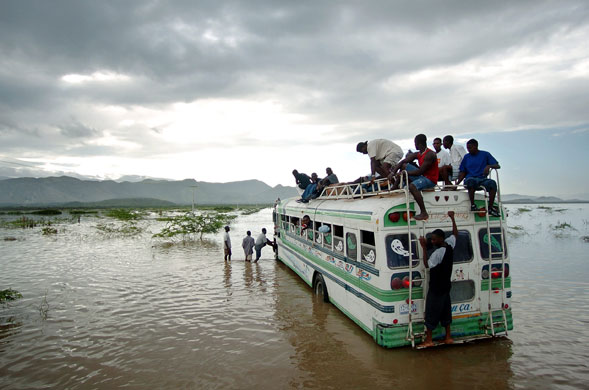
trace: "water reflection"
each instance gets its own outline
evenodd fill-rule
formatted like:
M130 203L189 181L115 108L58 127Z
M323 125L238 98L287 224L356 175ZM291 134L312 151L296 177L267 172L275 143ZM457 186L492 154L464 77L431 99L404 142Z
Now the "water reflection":
M378 346L365 332L332 305L313 299L312 289L284 264L267 259L254 264L238 259L223 263L221 237L166 245L145 233L134 238L100 236L96 231L96 221L89 218L48 239L38 229L0 231L0 236L16 236L16 241L0 242L0 286L14 287L26 297L0 310L0 388L183 388L353 388L357 389L402 387L423 388L582 388L588 380L586 343L589 339L589 306L586 292L589 263L585 261L587 245L575 236L570 240L537 230L538 216L524 214L509 221L531 228L531 233L511 237L513 300L515 329L507 339L419 351L408 348L389 350ZM240 217L232 226L233 237L242 237L247 230L258 231L270 220L269 209L257 215ZM46 293L50 308L46 321L40 321L38 307ZM588 235L587 229L570 219L580 235ZM557 213L554 221L543 220L546 226L570 215ZM157 231L157 222L146 222L152 231Z

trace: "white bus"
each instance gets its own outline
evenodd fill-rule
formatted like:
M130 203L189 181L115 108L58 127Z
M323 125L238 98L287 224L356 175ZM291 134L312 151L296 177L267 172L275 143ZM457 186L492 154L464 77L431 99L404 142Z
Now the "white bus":
M459 234L454 252L451 295L453 320L451 330L456 343L503 334L513 328L511 312L511 278L509 272L509 255L507 251L503 226L505 216L498 191L497 198L502 218L493 217L483 211L471 212L468 194L462 187L455 191L443 191L439 188L423 192L424 201L430 217L426 222L413 220L417 204L406 190L390 190L387 180L382 180L369 187L365 184L328 186L318 198L306 203L298 203L294 197L276 204L275 219L277 242L277 257L313 288L314 293L336 306L375 340L379 345L390 348L416 344L424 335L424 312L428 281L428 273L423 264L419 236L427 236L435 229L440 228L450 235L452 227L447 211L454 211ZM475 202L480 209L488 209L487 193L476 193ZM444 337L444 329L440 326L433 332L434 339Z

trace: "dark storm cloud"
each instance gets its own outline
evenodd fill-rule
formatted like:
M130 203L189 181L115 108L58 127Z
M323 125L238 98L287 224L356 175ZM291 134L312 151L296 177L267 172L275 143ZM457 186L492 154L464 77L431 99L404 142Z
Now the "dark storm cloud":
M104 149L87 142L111 128L93 121L68 122L69 118L80 118L79 104L163 107L173 102L189 102L205 98L229 98L270 99L278 101L288 110L305 115L312 124L332 124L339 141L387 135L404 138L415 133L410 114L423 109L419 116L432 117L422 125L466 131L475 126L491 128L482 118L500 114L508 126L589 122L586 111L580 102L589 100L586 76L542 89L542 96L534 91L503 96L467 95L460 79L401 90L383 88L390 79L433 67L450 67L475 59L484 59L524 49L534 52L560 36L587 27L589 8L585 1L445 1L298 2L262 1L6 1L0 4L0 114L6 124L0 131L11 135L0 149L52 147L56 153L100 153ZM156 137L159 127L142 127L117 135L122 139L143 143L134 153L149 153L164 148ZM76 84L64 82L61 77L69 74L88 75L105 71L129 77L121 82L87 82ZM256 144L244 134L242 144ZM51 122L57 134L45 127ZM456 105L462 108L453 114Z

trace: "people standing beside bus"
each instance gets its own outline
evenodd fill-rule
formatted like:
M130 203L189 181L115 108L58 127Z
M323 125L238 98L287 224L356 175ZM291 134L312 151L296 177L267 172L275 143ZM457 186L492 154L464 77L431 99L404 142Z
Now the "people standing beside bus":
M451 181L455 181L457 179L459 172L459 168L463 158L467 153L464 147L460 145L455 145L453 136L447 134L443 139L443 144L444 148L449 150L450 157L451 161L450 166L446 165L441 168L442 172L440 174L447 178L445 181L445 185L451 185Z
M418 134L414 139L415 146L418 150L418 152L411 153L404 159L398 162L389 176L389 180L395 180L392 188L398 188L400 181L401 172L396 172L403 169L407 172L409 180L409 189L420 209L420 213L413 218L416 220L426 220L429 216L426 210L421 190L434 187L436 184L439 174L436 154L431 149L427 148L427 137L423 134ZM418 160L419 168L409 163L416 159Z
M419 347L428 347L433 346L432 335L433 331L439 323L445 328L445 338L443 342L447 344L454 343L451 334L451 325L452 321L450 292L451 288L451 279L453 264L454 249L458 235L458 231L454 216L454 211L449 211L448 214L452 222L452 235L446 239L444 232L440 229L434 230L431 234L431 242L435 249L428 259L427 250L427 241L422 235L419 239L424 257L423 261L426 269L429 269L429 286L426 299L425 318L426 335L424 341Z
M369 155L371 164L371 184L375 181L375 173L379 173L381 177L386 177L391 173L391 169L403 158L403 152L400 146L389 140L383 139L376 139L369 141L361 142L357 144L356 152Z
M478 149L478 141L475 139L470 139L467 143L468 154L464 156L464 158L460 166L460 172L456 184L457 186L464 179L465 186L467 187L471 205L471 211L477 211L478 209L474 201L474 194L477 189L483 187L489 192L489 214L494 217L500 216L498 207L494 205L494 202L497 190L497 185L495 181L488 178L490 169L500 169L500 165L497 161L489 152Z
M231 251L231 242L229 234L230 228L229 226L225 226L224 229L225 229L224 238L224 261L230 261L231 259L232 252Z
M439 170L439 176L438 181L442 181L446 184L451 184L448 176L451 172L451 158L449 152L443 149L442 148L442 139L438 137L434 138L433 143L432 144L437 155L438 166Z
M244 250L245 257L245 261L252 261L253 249L255 245L255 241L253 237L251 237L251 231L247 231L246 236L243 240L242 243L242 247Z

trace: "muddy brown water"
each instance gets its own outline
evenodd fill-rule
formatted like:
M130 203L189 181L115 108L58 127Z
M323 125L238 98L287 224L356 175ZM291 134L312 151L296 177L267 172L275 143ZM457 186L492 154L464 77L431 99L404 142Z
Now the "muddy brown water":
M172 389L355 389L381 388L492 389L586 389L589 382L589 280L589 244L581 238L588 235L589 208L585 205L565 205L548 210L532 206L510 206L510 233L508 243L512 260L514 329L507 338L420 351L405 348L390 350L377 346L371 338L334 306L315 300L309 287L287 267L273 259L271 249L264 247L262 260L257 264L244 263L240 243L248 228L255 234L264 226L272 231L270 209L239 218L232 224L233 262L223 263L219 236L210 236L202 242L169 245L151 237L162 225L150 218L139 223L147 232L135 237L104 236L96 231L96 224L104 220L85 215L79 223L60 225L58 235L42 236L40 228L21 230L0 228L0 289L11 287L20 291L25 298L0 307L0 389L50 388L55 389L167 388ZM572 228L554 228L566 220Z

